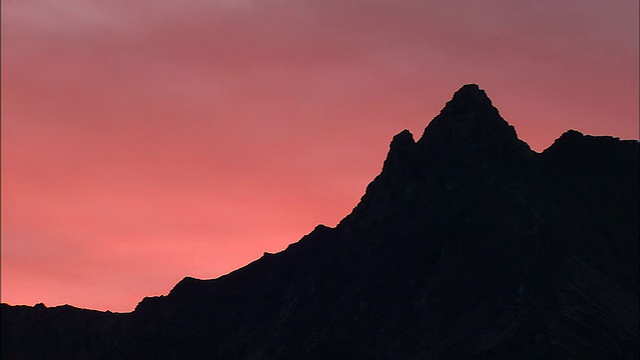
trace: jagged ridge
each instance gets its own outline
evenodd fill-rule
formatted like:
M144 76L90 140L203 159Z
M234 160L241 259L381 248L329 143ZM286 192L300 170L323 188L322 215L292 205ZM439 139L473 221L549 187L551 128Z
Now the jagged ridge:
M144 299L132 314L124 314L115 321L95 318L75 327L73 335L92 343L77 358L219 358L258 359L265 358L344 359L559 358L631 358L638 354L638 142L604 137L590 137L570 130L540 155L530 150L477 85L464 85L433 120L417 143L406 129L394 137L381 173L368 187L358 206L335 228L320 226L281 253L269 254L243 268L215 280L183 279L167 296ZM59 320L47 320L37 313L17 316L18 310L2 305L2 359L33 353L44 357L71 351L65 340L49 348L36 344L49 344L70 334L59 330ZM28 337L34 325L52 332Z

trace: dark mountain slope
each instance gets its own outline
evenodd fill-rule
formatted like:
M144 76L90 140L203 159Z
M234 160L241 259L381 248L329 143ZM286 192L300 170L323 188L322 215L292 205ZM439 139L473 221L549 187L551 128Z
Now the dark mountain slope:
M33 307L23 306L10 306L2 303L0 320L1 328L1 338L0 359L89 359L96 358L96 354L102 354L107 352L115 346L115 340L121 332L124 321L131 314L124 314L105 312L75 308L67 305L53 308L46 308L42 303Z
M359 204L335 229L321 226L281 253L271 254L216 280L184 279L166 296L143 299L134 312L86 320L80 310L65 324L85 339L100 339L99 345L90 342L75 358L242 359L449 359L603 358L628 359L638 358L638 233L638 142L587 136L570 130L541 155L532 151L500 116L484 92L475 85L465 85L429 125L417 143L406 129L394 137L381 174L369 185ZM16 321L17 307L2 306L2 358L64 358L76 346L63 337L52 337L61 324L34 311Z

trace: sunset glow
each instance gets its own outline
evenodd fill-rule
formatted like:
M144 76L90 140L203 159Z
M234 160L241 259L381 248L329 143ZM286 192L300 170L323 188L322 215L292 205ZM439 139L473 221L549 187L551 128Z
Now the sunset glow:
M506 119L535 151L541 151L569 128L588 134L638 139L638 1L546 1L316 1L188 0L184 1L8 0L2 2L2 230L1 302L32 305L41 301L48 306L64 304L102 310L131 311L144 296L166 294L182 277L215 278L271 252L279 252L321 223L334 227L356 205L367 184L379 173L392 136L406 128L418 139L426 126L463 83L478 83Z

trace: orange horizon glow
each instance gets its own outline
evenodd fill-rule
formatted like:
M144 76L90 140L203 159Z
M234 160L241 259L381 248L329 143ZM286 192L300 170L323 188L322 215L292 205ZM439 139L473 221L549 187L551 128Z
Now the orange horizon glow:
M131 311L144 296L166 294L182 277L216 278L271 252L279 252L321 223L333 227L356 206L368 183L379 173L392 136L408 128L416 140L457 89L467 83L478 83L525 142L540 153L566 130L631 139L638 139L638 1L606 2L589 0L527 2L500 0L485 4L469 0L453 2L285 1L268 3L246 0L124 2L120 0L8 0L2 2L2 142L1 301L12 304L70 305L100 310Z

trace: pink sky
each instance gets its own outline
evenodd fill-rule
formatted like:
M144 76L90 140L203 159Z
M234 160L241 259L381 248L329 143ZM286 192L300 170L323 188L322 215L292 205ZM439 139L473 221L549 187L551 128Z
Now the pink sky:
M540 152L570 127L589 134L638 139L638 0L493 1L213 0L154 1L94 0L6 0L2 2L2 301L14 304L72 305L102 310L129 311L145 296L165 294L183 277L215 278L256 259L264 253L282 250L321 223L332 226L353 209L368 184L380 170L392 136L407 127L418 139L424 128L463 83L479 83L523 139Z

